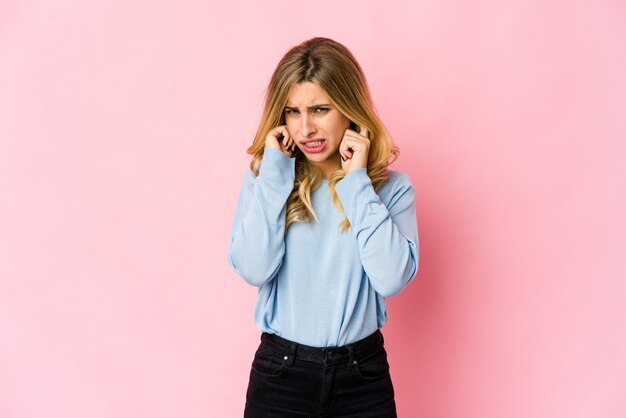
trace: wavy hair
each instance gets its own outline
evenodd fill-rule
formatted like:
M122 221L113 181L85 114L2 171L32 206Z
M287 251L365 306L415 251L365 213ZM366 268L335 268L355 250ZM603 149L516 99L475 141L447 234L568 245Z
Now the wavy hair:
M399 149L394 145L388 132L376 112L363 71L353 55L345 46L331 39L323 37L314 37L290 49L282 58L274 71L265 94L262 117L252 144L246 151L253 156L249 166L256 177L263 157L266 137L272 129L285 124L284 108L293 85L305 82L312 82L325 91L338 111L351 121L351 129L358 131L356 125L365 127L369 131L370 146L367 165L367 171L376 192L389 178L387 167L399 156ZM310 223L312 218L319 222L311 203L311 192L319 187L323 179L323 172L309 161L298 147L291 156L296 159L294 188L287 200L285 233L292 222ZM332 203L345 215L345 212L334 187L347 174L340 168L332 173L328 180ZM350 222L345 216L339 225L342 233L350 228Z

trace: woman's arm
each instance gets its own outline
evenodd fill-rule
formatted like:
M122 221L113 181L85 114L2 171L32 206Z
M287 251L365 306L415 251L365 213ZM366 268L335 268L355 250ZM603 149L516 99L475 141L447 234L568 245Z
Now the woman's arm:
M357 240L361 262L373 288L384 297L389 297L398 293L414 278L418 269L419 249L418 234L415 209L415 190L407 175L398 172L398 177L390 192L385 205L376 193L365 168L360 168L350 172L335 187Z
M286 202L293 188L295 177L295 159L287 156L282 152L266 146L257 178L249 168L244 176L232 224L227 258L230 265L249 284L260 287L272 279L280 268L285 250L284 238Z

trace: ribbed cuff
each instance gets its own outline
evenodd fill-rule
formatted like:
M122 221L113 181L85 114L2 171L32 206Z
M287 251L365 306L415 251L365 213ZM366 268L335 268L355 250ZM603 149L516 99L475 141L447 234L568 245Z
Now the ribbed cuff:
M280 151L270 147L265 147L263 157L259 171L259 176L271 182L283 183L287 185L292 189L295 178L295 158L291 158Z
M353 228L358 228L373 209L376 210L382 205L379 197L376 193L367 172L366 168L359 168L352 171L336 184L335 189L344 209L345 213Z

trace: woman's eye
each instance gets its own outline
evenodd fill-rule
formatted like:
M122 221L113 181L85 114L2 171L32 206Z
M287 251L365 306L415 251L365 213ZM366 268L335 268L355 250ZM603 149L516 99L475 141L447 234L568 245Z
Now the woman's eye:
M324 113L330 110L329 108L314 108L313 111L313 113ZM299 113L299 110L295 109L285 109L285 114L295 114Z

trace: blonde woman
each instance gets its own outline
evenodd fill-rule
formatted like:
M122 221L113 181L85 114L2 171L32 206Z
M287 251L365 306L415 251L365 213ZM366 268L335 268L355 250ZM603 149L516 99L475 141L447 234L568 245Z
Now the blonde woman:
M413 186L407 175L387 168L399 153L375 110L362 69L346 46L327 38L315 37L291 48L280 61L270 80L261 121L252 145L247 150L253 159L244 175L231 229L227 261L247 283L259 288L253 316L262 340L253 358L246 397L244 417L396 417L396 407L381 327L387 322L385 299L400 292L417 275L419 250Z

